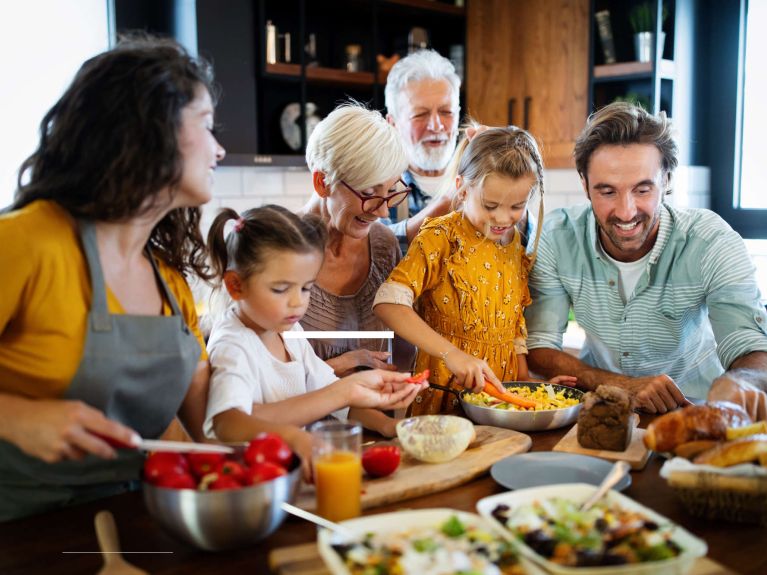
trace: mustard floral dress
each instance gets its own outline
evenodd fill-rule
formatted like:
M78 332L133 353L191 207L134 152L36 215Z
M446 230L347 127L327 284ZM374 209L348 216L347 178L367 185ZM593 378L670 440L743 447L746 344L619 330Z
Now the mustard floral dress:
M486 238L458 211L426 221L405 256L391 273L382 289L406 286L412 290L415 302L414 308L429 326L464 352L486 360L500 381L516 381L518 372L517 353L526 353L526 326L522 310L531 303L527 282L530 263L518 233L508 245L502 245ZM411 406L411 414L460 413L460 404L454 395L430 388L423 391ZM414 371L431 370L430 382L445 385L450 381L451 374L440 357L433 357L419 350ZM451 382L452 388L463 389L458 383ZM402 286L389 286L393 281Z

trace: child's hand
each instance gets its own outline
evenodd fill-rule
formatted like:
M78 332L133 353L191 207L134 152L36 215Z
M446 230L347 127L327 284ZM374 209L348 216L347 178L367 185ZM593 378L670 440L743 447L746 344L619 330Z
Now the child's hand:
M568 386L575 387L577 381L577 377L573 376L563 375L559 375L552 378L548 381L550 383Z
M484 388L486 379L500 391L505 392L504 388L486 361L469 355L457 349L452 350L446 355L444 360L446 366L455 376L456 381L471 391L478 392Z
M428 382L416 384L406 382L410 374L378 370L370 370L356 373L340 380L336 384L344 386L348 400L347 404L351 407L365 408L396 409L407 407L415 398L417 393L428 386Z
M283 437L290 447L301 459L302 474L303 478L306 483L313 483L312 464L312 439L311 434L299 428L294 434L284 434Z

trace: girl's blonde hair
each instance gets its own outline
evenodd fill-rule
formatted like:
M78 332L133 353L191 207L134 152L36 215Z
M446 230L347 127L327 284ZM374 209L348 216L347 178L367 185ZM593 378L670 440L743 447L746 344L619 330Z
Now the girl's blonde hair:
M408 159L399 133L378 111L370 110L355 101L340 105L319 123L313 131L307 143L306 162L311 172L321 171L325 176L325 184L330 187L338 183L342 180L354 188L360 190L372 187L402 174L408 166Z
M530 133L514 126L489 128L476 134L470 141L465 135L458 146L448 171L451 175L449 182L453 183L458 175L462 176L464 182L455 197L454 203L458 201L458 196L468 187L481 188L486 178L493 174L516 179L531 175L535 177L536 183L531 193L533 195L536 188L540 194L539 213L533 251L531 255L531 266L536 256L544 212L544 182L542 158L536 142ZM463 128L477 128L477 123Z

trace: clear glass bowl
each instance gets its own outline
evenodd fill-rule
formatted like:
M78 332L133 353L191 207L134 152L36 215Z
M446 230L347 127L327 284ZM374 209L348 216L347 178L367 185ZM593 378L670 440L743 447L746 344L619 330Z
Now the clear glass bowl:
M410 455L421 461L431 463L440 463L452 460L460 455L469 445L475 437L474 425L469 419L450 415L424 415L404 419L395 426L401 447Z

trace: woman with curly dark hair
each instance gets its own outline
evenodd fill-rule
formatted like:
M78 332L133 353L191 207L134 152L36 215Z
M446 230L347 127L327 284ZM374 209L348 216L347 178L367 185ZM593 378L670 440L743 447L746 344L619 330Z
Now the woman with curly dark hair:
M184 276L189 271L207 278L204 244L199 227L201 205L211 198L214 169L225 153L213 135L214 97L211 69L173 41L136 36L85 62L64 94L41 121L39 148L22 164L15 202L0 218L0 267L4 273L0 288L0 521L133 489L139 476L141 458L135 450L113 450L103 436L131 444L137 433L148 439L160 436L177 413L193 438L201 439L209 372L204 343L198 328L193 298Z

